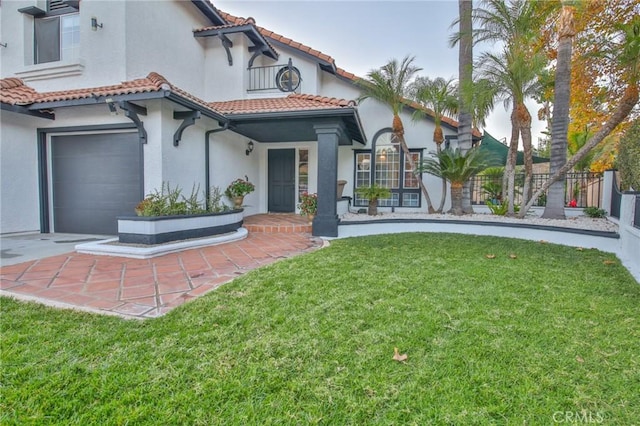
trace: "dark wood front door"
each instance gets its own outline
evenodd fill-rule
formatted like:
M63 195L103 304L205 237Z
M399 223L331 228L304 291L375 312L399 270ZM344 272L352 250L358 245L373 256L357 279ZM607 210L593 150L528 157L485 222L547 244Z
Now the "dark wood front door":
M272 149L268 151L268 208L269 212L284 212L289 213L295 211L295 149Z

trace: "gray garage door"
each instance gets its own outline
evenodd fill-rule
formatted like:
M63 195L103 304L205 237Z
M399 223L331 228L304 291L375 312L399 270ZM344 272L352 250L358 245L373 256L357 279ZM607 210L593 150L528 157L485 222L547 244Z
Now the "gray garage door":
M142 199L141 178L142 180L139 140L136 133L113 134L62 136L52 137L52 171L54 232L99 234L112 235L117 234L117 216L125 214L134 214L134 207Z

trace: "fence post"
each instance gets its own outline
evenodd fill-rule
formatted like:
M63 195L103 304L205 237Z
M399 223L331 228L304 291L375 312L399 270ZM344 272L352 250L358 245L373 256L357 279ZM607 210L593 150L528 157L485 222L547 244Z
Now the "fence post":
M608 215L610 215L611 204L613 188L614 180L614 176L615 170L607 170L604 172L603 183L603 187L601 204L601 208L605 209Z

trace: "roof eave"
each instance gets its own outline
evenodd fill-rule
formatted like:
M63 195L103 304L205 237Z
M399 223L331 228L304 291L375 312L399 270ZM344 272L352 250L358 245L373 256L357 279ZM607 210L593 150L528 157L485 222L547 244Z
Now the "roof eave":
M353 108L333 108L331 109L316 109L293 111L279 111L259 112L232 114L225 114L225 117L232 122L238 122L258 120L280 119L293 118L324 118L340 116L346 118L353 118L354 123L357 128L358 134L352 135L352 139L366 146L366 136L357 109Z
M28 106L28 110L33 110L48 109L68 107L93 105L97 105L106 103L108 98L114 101L135 101L157 99L166 97L169 91L162 90L160 91L144 92L138 93L111 95L98 95L89 97L85 97L77 99L68 99L53 101L40 102L34 103Z
M194 5L215 25L224 25L228 23L221 17L217 11L213 6L208 0L191 0Z
M19 105L15 105L2 102L0 105L0 109L4 111L8 111L40 118L51 120L55 120L55 115L52 113L39 110L31 110L25 106Z
M211 109L197 103L190 99L170 90L159 90L155 91L138 93L114 95L101 95L77 99L73 99L35 103L25 107L30 111L68 107L106 104L108 99L114 102L125 101L138 101L160 99L167 99L177 104L192 110L200 111L204 115L215 120L223 123L229 120L221 114Z
M263 47L262 53L274 60L278 59L279 55L269 44L265 38L257 29L254 24L247 24L243 25L235 26L227 28L220 28L201 30L194 31L194 37L198 38L240 33L245 33L254 45Z
M304 51L285 43L279 41L270 37L267 37L270 43L274 45L276 48L280 48L286 50L291 50L295 51L302 56L318 64L322 70L335 74L337 70L335 63L321 59L316 56Z

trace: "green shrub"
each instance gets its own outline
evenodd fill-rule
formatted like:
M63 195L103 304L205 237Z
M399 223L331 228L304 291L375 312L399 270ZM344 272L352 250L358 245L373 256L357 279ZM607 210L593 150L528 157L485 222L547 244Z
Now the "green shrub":
M508 199L501 203L494 203L490 200L484 201L493 214L503 216L508 212L509 203ZM514 211L516 214L519 210L519 205L514 205Z
M210 190L210 196L208 205L198 199L199 186L193 185L190 197L184 197L181 190L178 186L171 188L169 183L163 183L160 191L155 190L147 196L136 206L135 211L138 216L161 216L184 215L200 214L220 212L229 210L229 207L221 203L222 193L218 187L212 187Z
M603 218L607 216L607 212L603 209L593 206L589 206L591 207L584 208L583 212L584 212L586 216L593 218Z
M620 141L617 163L621 178L620 189L627 190L631 188L640 192L640 120L636 120L630 128L625 132Z

